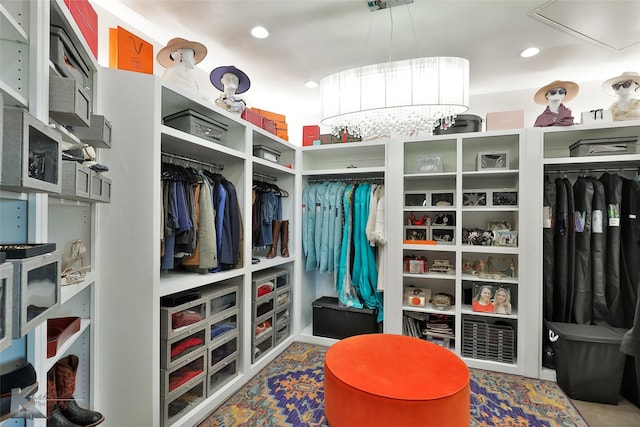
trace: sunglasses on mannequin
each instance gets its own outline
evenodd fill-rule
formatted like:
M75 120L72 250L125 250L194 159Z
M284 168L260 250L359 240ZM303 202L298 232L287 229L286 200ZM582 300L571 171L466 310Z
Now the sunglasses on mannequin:
M612 88L615 90L619 90L620 88L624 88L626 89L630 87L633 82L630 80L622 82L612 84Z
M564 95L568 92L564 89L552 89L547 93L550 95L555 95L557 94Z

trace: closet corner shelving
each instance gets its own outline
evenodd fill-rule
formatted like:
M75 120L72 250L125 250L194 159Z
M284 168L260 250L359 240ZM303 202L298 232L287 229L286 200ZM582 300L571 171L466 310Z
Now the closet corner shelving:
M388 200L390 222L388 226L388 235L397 236L389 248L389 276L402 278L402 285L393 290L393 299L388 298L387 322L395 333L414 334L449 348L462 357L470 367L534 376L536 363L519 356L535 351L532 340L524 338L535 332L529 328L527 301L536 294L534 285L527 280L527 250L529 207L528 199L520 196L529 170L526 165L525 130L476 132L406 139L397 143L401 150L391 150L390 169L395 172L388 178L403 191L390 192ZM491 286L493 292L502 287L510 291L512 308L510 314L485 313L472 310L471 303L474 293L483 284ZM511 241L515 235L504 233L505 239L500 246L469 244L467 236L469 230L487 230L491 227L514 231L517 235L517 244ZM487 167L478 160L484 153L501 160ZM450 304L434 304L428 301L438 294L449 296ZM406 296L412 291L427 297L424 305L418 298L413 305ZM424 169L425 164L439 166L434 169Z
M252 183L255 175L271 179L291 196L283 200L283 218L292 218L291 235L295 237L297 156L295 146L219 108L207 100L164 81L157 76L103 68L101 81L105 108L114 126L113 138L119 143L105 155L112 172L114 186L127 190L113 194L110 210L101 217L103 263L112 267L102 271L101 282L110 284L99 290L98 307L103 316L119 312L123 314L104 321L98 339L103 363L96 367L101 385L98 401L115 425L193 425L229 397L293 341L292 331L253 363L252 274L274 268L285 268L294 273L297 253L295 239L289 239L290 257L264 258L252 248ZM241 264L230 270L202 274L171 270L161 273L160 233L161 227L161 162L176 159L196 169L218 166L216 171L234 186L237 194L243 237L240 242ZM176 389L167 388L173 373L182 366L161 362L161 347L170 345L161 329L161 299L193 293L203 299L227 289L234 290L234 312L219 312L211 299L211 310L207 310L207 328L213 329L219 322L232 317L237 334L211 339L206 328L207 349L201 357L212 363L188 362L204 372ZM226 137L220 143L164 125L163 118L188 109L215 120L227 127ZM271 162L254 155L253 150L258 144L280 152L279 162ZM218 349L226 355L223 360L209 360ZM251 262L254 256L261 260L256 265Z
M539 166L535 178L535 212L542 212L544 189L543 180L545 175L553 177L567 177L573 183L578 175L596 172L598 176L604 171L632 178L640 172L640 144L636 141L635 154L622 154L587 156L571 156L570 151L571 145L581 140L624 137L634 137L640 140L640 120L602 123L578 124L566 127L535 128L530 130L528 141L535 148ZM535 252L539 254L540 265L542 262L543 246L542 232L542 214L539 218L535 218L535 225L537 230L536 237L531 243ZM539 358L538 377L547 380L556 381L556 376L555 370L544 367ZM542 324L543 318L543 294L541 289L538 302L539 312L537 317ZM543 273L541 268L533 271L535 283L543 284ZM541 332L538 336L538 352L542 351L544 339ZM541 324L540 331L544 331Z

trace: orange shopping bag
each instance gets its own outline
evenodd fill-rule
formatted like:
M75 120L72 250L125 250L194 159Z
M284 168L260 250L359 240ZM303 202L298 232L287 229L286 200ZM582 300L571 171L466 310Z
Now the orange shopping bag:
M109 33L110 47L109 66L113 68L151 74L153 74L153 64L154 58L153 45L143 39L119 26L116 28L110 28Z

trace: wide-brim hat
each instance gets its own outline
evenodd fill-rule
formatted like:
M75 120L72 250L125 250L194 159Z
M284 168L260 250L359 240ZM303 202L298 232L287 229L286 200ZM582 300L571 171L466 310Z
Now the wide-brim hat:
M168 68L173 65L174 61L171 54L177 50L183 48L188 48L194 50L195 65L202 61L207 54L207 48L201 43L180 38L174 38L168 41L166 46L159 51L156 57L158 61L163 67Z
M617 92L613 90L612 86L613 84L630 80L640 84L640 75L636 72L626 71L628 72L623 72L620 76L614 77L607 80L602 84L602 88L604 92L615 97Z
M221 91L224 91L224 86L221 80L224 74L231 73L237 76L239 81L237 91L236 89L236 94L240 94L246 92L250 87L250 82L249 78L245 73L234 66L221 66L214 69L210 74L210 80L214 87Z
M564 88L567 92L564 98L563 97L563 102L569 102L577 96L579 90L579 86L577 83L569 81L561 81L557 80L544 86L538 90L534 96L534 101L538 104L542 105L546 105L548 101L545 96L548 91L555 88Z

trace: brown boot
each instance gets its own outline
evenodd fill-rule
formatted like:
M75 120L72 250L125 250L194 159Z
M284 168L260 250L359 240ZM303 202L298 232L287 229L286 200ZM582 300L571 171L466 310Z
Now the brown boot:
M273 258L276 256L278 244L278 240L280 235L281 223L283 223L279 220L272 220L272 244L270 249L266 257L268 259Z
M289 239L289 220L283 220L281 223L281 232L280 236L281 240L280 245L281 243L281 257L289 257L288 243Z
M81 427L69 421L61 412L58 406L55 376L55 368L51 368L47 373L47 427Z
M104 418L102 414L98 412L85 409L78 406L73 396L75 390L76 378L76 374L79 362L78 356L70 355L64 357L54 365L56 390L57 396L57 405L62 415L74 425L89 427L90 426L95 426L103 422Z

